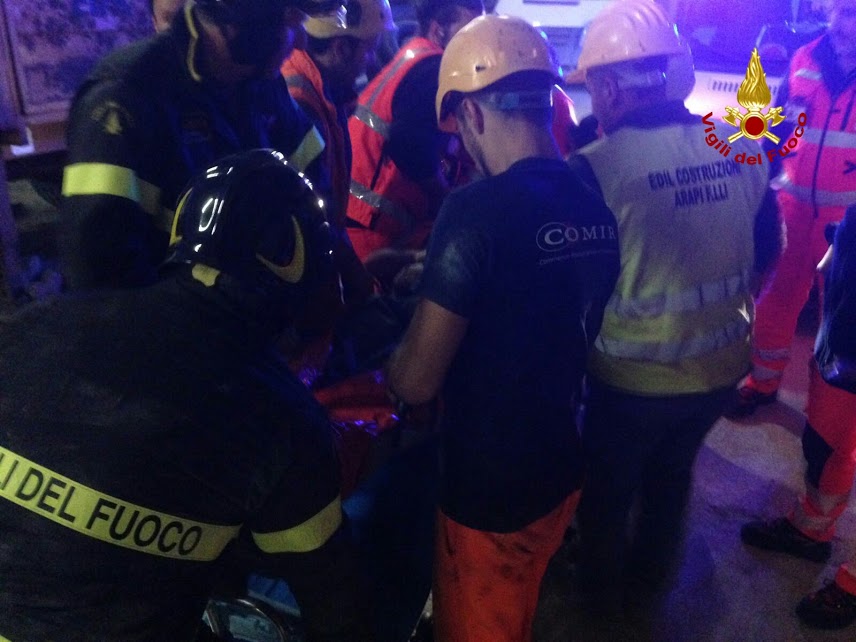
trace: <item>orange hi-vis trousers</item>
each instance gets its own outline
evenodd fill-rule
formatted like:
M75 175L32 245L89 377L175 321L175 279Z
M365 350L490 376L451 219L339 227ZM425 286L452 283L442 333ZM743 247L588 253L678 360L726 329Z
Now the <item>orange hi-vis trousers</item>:
M542 579L550 560L560 546L581 497L578 491L573 493L548 514L516 532L498 533L475 530L457 523L438 511L433 594L434 634L436 642L529 642Z
M807 463L806 476L806 491L790 517L793 524L806 535L820 541L830 541L834 534L836 521L845 509L856 475L856 395L832 386L823 381L816 367L812 367L809 392L808 417L803 436L803 451Z
M782 218L786 226L787 245L777 264L767 287L757 302L754 332L753 370L747 384L762 393L772 393L778 389L783 372L789 360L791 345L800 313L807 300L817 274L816 267L829 247L823 234L827 223L841 221L845 211L843 207L819 207L816 219L814 207L799 200L785 192L779 191L777 200Z
M836 519L844 512L856 475L856 395L831 386L823 381L816 368L812 368L809 395L808 418L803 437L803 450L807 461L806 482L806 492L790 516L791 522L806 535L821 541L830 541L834 535ZM847 592L856 595L856 554L849 561L839 567L835 579L836 583Z

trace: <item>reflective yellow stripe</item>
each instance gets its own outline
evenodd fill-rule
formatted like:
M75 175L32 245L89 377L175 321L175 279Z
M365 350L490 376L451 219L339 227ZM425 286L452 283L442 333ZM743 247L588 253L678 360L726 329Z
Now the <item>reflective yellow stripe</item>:
M719 280L702 283L684 290L673 292L663 292L653 296L633 298L624 298L614 293L607 306L616 316L632 319L660 316L664 314L690 312L700 310L707 306L725 301L749 290L750 274L746 273L723 277Z
M741 317L722 327L677 342L646 342L629 339L610 338L601 333L596 340L594 345L595 349L611 357L663 363L674 363L681 360L694 358L717 351L744 340L749 336L751 329L749 319Z
M63 196L110 195L129 199L139 204L142 209L153 216L160 211L160 201L161 191L157 186L142 180L130 168L104 163L78 163L67 166L64 170L62 192Z
M225 547L239 532L240 526L213 525L186 519L155 511L100 492L33 462L5 448L0 447L0 496L38 515L84 535L111 544L158 556L184 560L211 561L217 558Z
M170 238L169 245L171 246L178 242L183 237L179 234L178 229L180 222L180 218L183 212L184 206L192 190L187 190L182 197L177 206L172 218L170 229Z
M197 262L197 264L193 265L192 272L191 271L192 277L207 287L213 287L220 272L214 268Z
M9 639L1 635L0 636L0 642L11 642Z
M294 527L281 531L270 533L252 533L253 538L259 549L266 553L295 553L312 551L320 547L329 539L339 526L342 518L341 500L338 496L334 501L308 520Z
M187 66L193 80L197 82L202 82L203 78L196 68L195 62L197 46L199 41L199 37L193 17L192 9L196 2L190 1L185 4L184 11L184 18L190 34L190 41L188 47L186 59Z
M325 147L325 143L323 138L314 125L307 133L296 150L288 157L288 161L292 163L301 171L305 171L308 166L321 154Z

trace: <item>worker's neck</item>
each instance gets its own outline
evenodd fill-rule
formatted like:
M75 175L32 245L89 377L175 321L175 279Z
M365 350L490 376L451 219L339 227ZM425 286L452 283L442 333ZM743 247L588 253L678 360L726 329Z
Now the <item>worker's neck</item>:
M561 159L561 155L550 130L530 123L517 122L512 125L507 122L502 129L494 129L493 131L502 131L501 135L491 136L490 149L486 150L487 168L490 174L494 176L504 172L517 162L530 158Z

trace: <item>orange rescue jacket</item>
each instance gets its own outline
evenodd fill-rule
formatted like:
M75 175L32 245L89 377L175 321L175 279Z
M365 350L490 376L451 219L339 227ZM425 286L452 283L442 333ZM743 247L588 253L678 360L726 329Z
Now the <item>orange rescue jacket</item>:
M281 70L291 95L294 99L315 122L326 143L325 160L330 175L333 204L330 210L330 223L340 230L344 229L350 177L348 150L346 140L347 132L339 122L336 106L325 95L323 81L320 70L308 54L302 50L294 50L282 65Z
M856 202L856 97L856 82L852 77L835 95L823 77L832 61L823 61L822 52L817 51L826 35L797 50L791 63L788 81L788 104L789 120L805 113L804 129L794 150L782 158L783 172L779 179L782 189L800 201L813 207L816 216L840 219L847 205ZM780 149L788 142L783 140Z
M363 261L373 251L382 247L414 248L426 237L430 223L427 198L418 184L405 176L383 150L391 127L393 98L400 83L413 66L428 57L442 54L442 49L427 39L416 37L409 41L366 87L360 95L354 115L348 120L354 160L351 172L350 191L346 217L356 223L356 227L372 231L372 235L350 234L356 253Z

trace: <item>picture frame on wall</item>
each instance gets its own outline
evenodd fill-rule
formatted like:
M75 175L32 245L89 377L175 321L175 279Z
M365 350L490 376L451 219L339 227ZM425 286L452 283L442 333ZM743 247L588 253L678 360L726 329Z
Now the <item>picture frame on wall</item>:
M24 116L35 117L66 112L78 86L100 58L112 50L148 36L153 33L147 0L4 0L5 32L16 83L18 106Z

